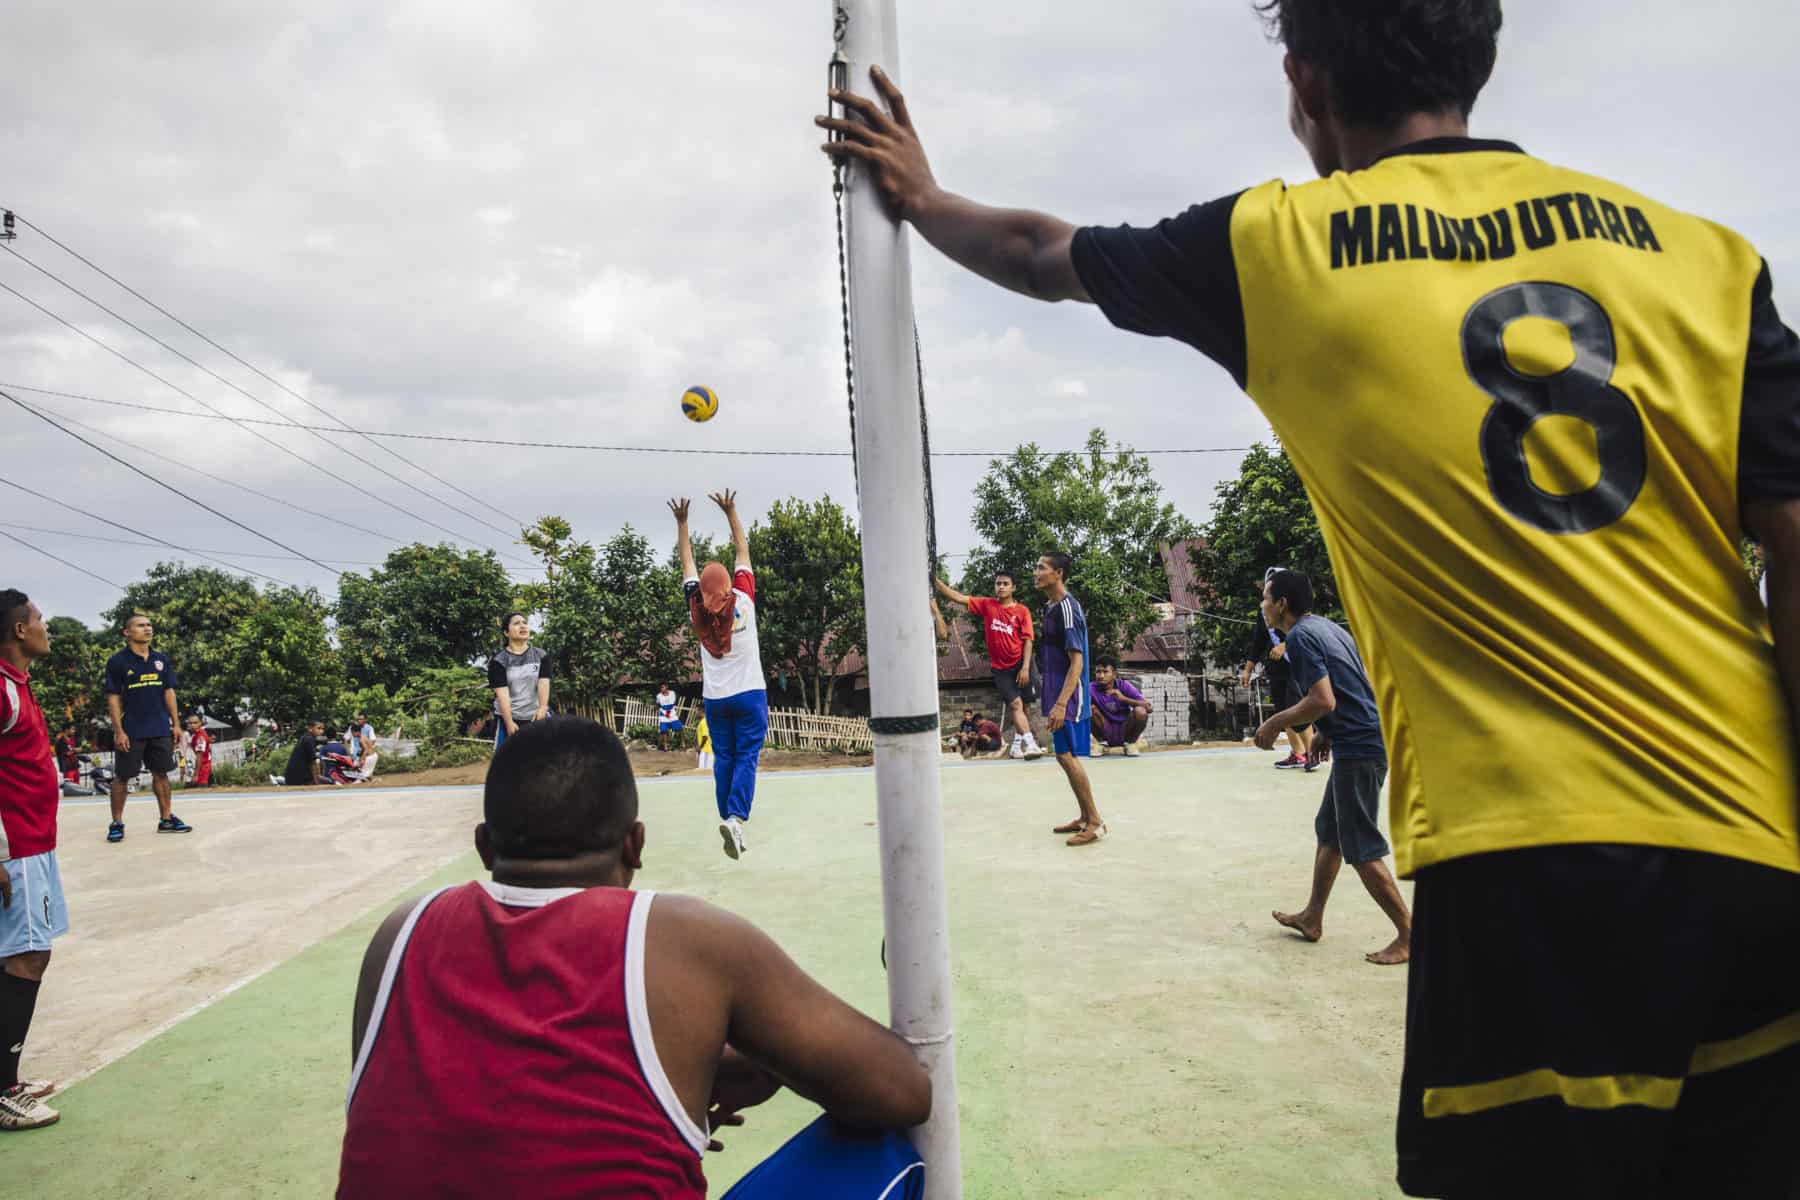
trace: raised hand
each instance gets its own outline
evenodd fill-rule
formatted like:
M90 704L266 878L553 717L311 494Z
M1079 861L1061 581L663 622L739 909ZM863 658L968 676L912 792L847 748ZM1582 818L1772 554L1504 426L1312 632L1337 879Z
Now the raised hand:
M668 501L668 508L679 523L686 523L689 515L690 502L688 498L683 497L678 499L672 499Z
M735 491L731 489L725 489L720 492L714 493L709 493L709 497L728 517L735 512Z
M829 90L827 99L862 117L861 121L825 116L815 117L816 126L841 134L842 139L829 141L820 148L839 162L854 158L871 168L885 204L897 219L905 219L921 199L938 188L920 139L913 126L904 97L879 66L871 68L871 77L892 115L868 98L845 91Z

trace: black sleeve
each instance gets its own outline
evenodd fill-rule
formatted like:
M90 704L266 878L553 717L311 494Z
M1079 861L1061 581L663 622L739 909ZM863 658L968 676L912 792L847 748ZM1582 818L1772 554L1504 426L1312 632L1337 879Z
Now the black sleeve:
M1783 323L1772 298L1772 277L1765 262L1753 288L1749 347L1745 370L1741 414L1738 482L1740 505L1754 501L1800 498L1800 339Z
M490 657L487 666L487 680L490 688L508 687L508 679L506 667L498 661L497 657Z
M1088 294L1115 326L1137 333L1174 338L1190 344L1227 369L1241 388L1247 375L1245 322L1231 242L1231 217L1241 192L1200 205L1152 227L1087 227L1076 231L1071 248L1072 262Z
M546 653L539 663L539 680L549 680L554 678L553 659Z

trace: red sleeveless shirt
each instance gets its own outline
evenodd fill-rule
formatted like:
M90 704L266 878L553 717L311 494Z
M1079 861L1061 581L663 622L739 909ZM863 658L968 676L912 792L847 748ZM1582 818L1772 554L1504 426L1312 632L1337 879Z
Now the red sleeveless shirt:
M422 1197L602 1197L701 1200L707 1189L700 1162L708 1138L680 1104L655 1053L644 990L644 935L654 894L615 888L538 889L471 883L427 896L410 914L390 953L350 1084L338 1196L346 1200Z

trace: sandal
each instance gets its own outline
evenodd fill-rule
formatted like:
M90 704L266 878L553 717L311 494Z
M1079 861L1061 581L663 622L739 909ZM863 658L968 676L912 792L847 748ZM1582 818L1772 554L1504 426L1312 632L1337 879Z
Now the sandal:
M1074 834L1082 832L1087 828L1085 821L1078 819L1076 821L1067 823L1053 828L1053 834L1062 835Z
M1096 826L1085 827L1067 840L1066 845L1071 846L1082 846L1096 843L1107 836L1107 827L1103 821Z

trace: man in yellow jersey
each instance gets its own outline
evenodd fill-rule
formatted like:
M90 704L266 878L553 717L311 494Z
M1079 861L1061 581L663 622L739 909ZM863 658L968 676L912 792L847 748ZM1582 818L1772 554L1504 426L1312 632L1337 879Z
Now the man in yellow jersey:
M1790 1197L1800 1180L1800 848L1793 697L1800 694L1800 343L1776 315L1768 269L1745 239L1612 182L1534 159L1512 143L1470 139L1466 119L1496 60L1499 0L1271 0L1263 8L1285 47L1293 127L1323 178L1291 187L1275 181L1210 202L1149 228L1079 228L1037 212L987 208L938 187L900 95L879 75L884 103L838 94L854 119L819 118L841 156L940 252L996 283L1041 299L1093 301L1116 326L1186 341L1228 369L1267 415L1308 488L1371 676L1390 753L1391 828L1399 871L1417 882L1398 1139L1401 1187L1425 1196ZM1760 537L1769 563L1771 609L1765 612L1737 555L1744 532Z

